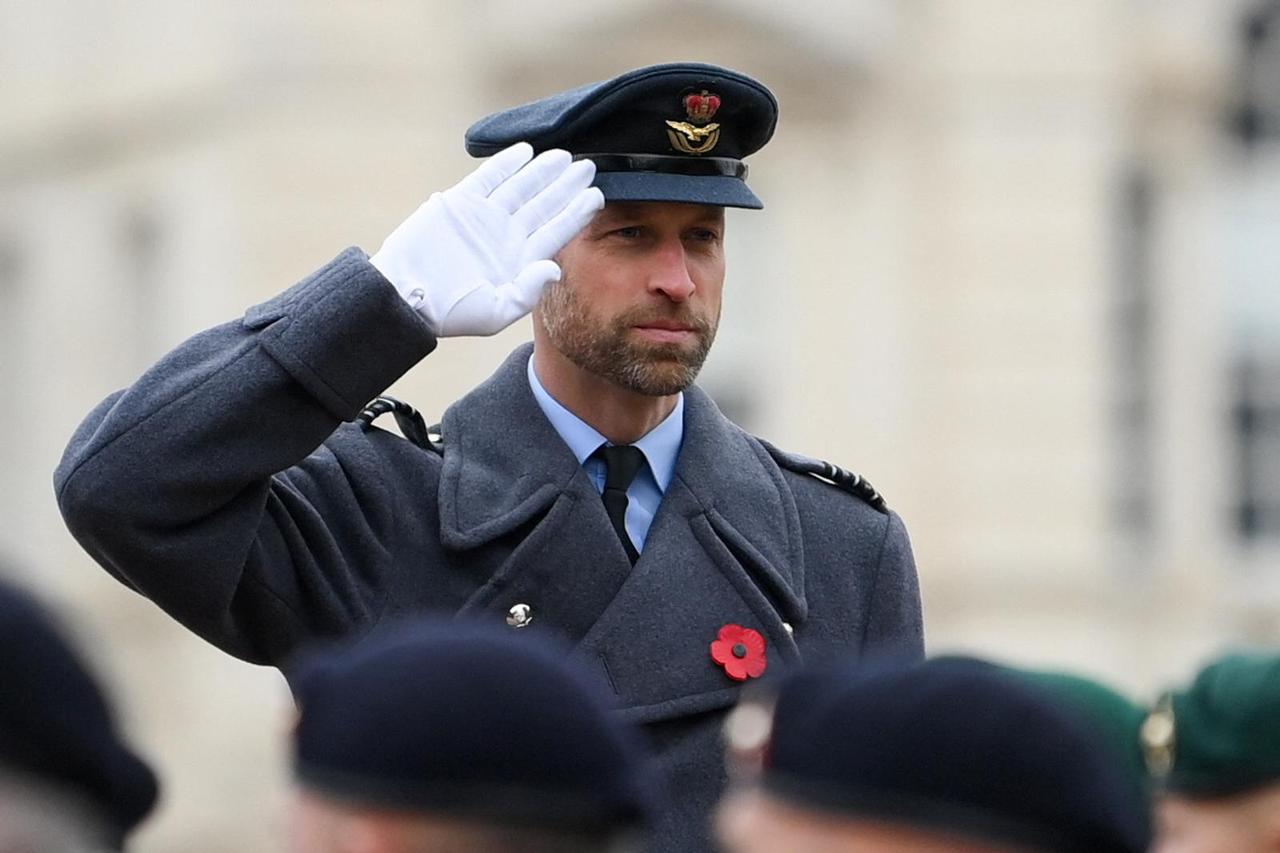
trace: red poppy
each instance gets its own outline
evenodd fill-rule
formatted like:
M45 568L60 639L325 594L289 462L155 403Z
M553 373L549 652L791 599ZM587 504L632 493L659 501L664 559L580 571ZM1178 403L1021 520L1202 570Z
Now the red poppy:
M764 673L767 667L765 638L757 631L734 624L726 624L719 630L718 638L710 644L711 658L722 666L729 677L737 681L758 677Z

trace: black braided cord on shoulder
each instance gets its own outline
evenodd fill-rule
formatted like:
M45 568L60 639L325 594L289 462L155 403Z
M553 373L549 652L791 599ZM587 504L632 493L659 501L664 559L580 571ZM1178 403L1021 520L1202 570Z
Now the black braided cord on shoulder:
M367 431L373 427L374 420L383 414L392 413L399 429L406 439L417 446L440 455L443 455L443 442L438 426L429 428L421 414L412 406L396 398L386 395L380 395L368 403L356 418L362 430Z
M825 461L780 450L765 440L756 438L780 466L797 473L806 474L828 483L860 498L878 512L889 513L886 501L880 493L862 476Z

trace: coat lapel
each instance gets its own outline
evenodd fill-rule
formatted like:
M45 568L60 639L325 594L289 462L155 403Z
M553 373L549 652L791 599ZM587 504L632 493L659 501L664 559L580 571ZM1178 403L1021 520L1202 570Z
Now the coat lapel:
M774 601L786 621L798 624L806 618L807 608L804 597L804 557L799 516L795 501L777 466L760 444L723 416L709 397L695 387L686 392L686 430L676 477L705 511L712 528Z
M446 447L439 489L440 539L447 548L470 549L509 533L549 507L571 484L580 471L577 461L538 407L527 381L526 366L532 347L528 345L518 348L491 378L447 409L442 424Z

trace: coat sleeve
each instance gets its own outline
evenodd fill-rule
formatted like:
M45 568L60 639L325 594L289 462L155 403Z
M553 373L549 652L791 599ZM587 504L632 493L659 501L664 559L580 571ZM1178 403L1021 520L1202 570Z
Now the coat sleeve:
M924 645L921 602L916 567L905 525L896 513L890 512L877 566L875 583L863 639L863 649L920 659L924 654Z
M243 319L199 333L167 355L129 388L108 398L91 412L72 437L53 479L59 507L72 534L112 575L152 599L188 627L233 654L259 663L277 660L304 633L326 633L365 616L383 593L376 569L352 556L387 551L393 498L380 478L390 455L403 452L389 444L390 434L364 436L354 427L337 428L435 347L434 335L357 249L349 249L310 277L271 300L249 310Z

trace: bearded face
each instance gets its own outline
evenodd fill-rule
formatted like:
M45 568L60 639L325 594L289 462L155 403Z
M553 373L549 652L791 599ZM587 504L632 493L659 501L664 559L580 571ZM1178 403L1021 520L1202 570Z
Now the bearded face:
M714 305L714 313L689 302L649 304L625 308L609 317L597 314L572 281L567 277L561 281L548 285L542 294L541 317L549 339L561 353L580 368L640 394L652 396L667 396L684 390L694 382L711 348L719 322L719 304ZM646 329L670 330L670 334L645 333Z

